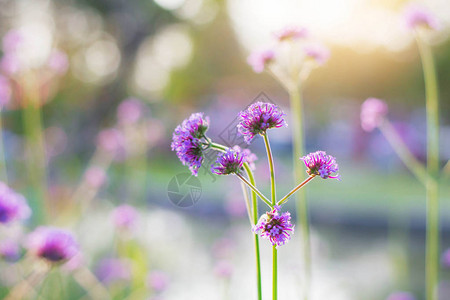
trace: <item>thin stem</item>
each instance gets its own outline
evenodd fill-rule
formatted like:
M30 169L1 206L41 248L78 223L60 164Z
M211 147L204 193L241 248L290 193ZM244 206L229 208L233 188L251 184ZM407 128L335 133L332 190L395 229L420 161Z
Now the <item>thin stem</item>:
M228 150L228 147L225 146L217 143L211 142L210 143L211 147L217 150L224 152Z
M250 201L248 192L247 187L245 184L246 183L241 182L241 187L245 202L248 216L250 224L253 225L252 213L252 209L250 205Z
M405 165L415 176L415 177L425 185L427 181L428 177L427 171L422 163L416 159L412 153L409 150L395 130L390 122L386 118L379 127L380 130L386 138L393 148L394 150Z
M271 194L272 206L275 206L276 202L276 197L275 176L274 165L273 161L273 157L268 137L267 133L263 135L267 153L270 172L271 184ZM273 292L272 299L275 300L277 299L277 250L275 244L273 247L273 283L272 281L273 288Z
M437 292L439 276L439 209L438 188L439 166L439 116L438 87L434 62L431 50L421 39L416 33L416 39L421 59L423 69L426 95L427 135L427 167L428 175L432 178L426 183L427 206L427 230L426 253L426 300L434 300L438 299L438 292Z
M260 251L259 242L259 238L258 234L254 233L255 256L256 262L256 270L257 290L258 300L262 300L262 291L261 272ZM252 204L253 226L258 222L258 218L257 193L252 190L251 196ZM248 163L244 163L244 168L246 172L250 182L254 187L256 184L252 170L250 168Z
M3 140L3 133L2 114L2 108L0 108L0 170L1 168L0 172L1 180L7 183L8 181L6 165L5 152Z
M297 186L293 189L290 192L277 202L277 205L280 205L285 203L288 199L291 196L314 178L317 175L311 175Z
M300 86L289 90L291 112L292 118L293 150L293 155L294 177L295 182L302 181L305 177L305 173L298 162L298 158L304 155L303 113ZM308 207L304 190L300 190L296 195L296 208L298 224L302 231L303 247L304 276L305 280L304 299L308 299L311 279L311 258L310 241L309 226Z
M252 184L244 177L240 174L239 173L235 173L235 175L239 178L249 187L259 196L261 200L262 200L271 208L273 207L269 200Z

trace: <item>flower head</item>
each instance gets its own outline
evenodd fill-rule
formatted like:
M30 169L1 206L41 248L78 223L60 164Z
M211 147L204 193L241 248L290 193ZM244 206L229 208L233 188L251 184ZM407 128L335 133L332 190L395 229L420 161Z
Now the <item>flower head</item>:
M255 161L259 158L254 153L249 150L251 149L246 148L242 149L238 146L237 145L233 147L233 150L240 152L244 155L244 157L243 161L248 163L251 170L255 170Z
M104 129L98 134L97 141L97 145L104 151L108 153L114 157L118 159L125 155L125 138L122 132L115 128L107 128L109 129Z
M172 151L176 151L177 156L183 164L188 166L194 176L198 176L198 169L200 168L203 161L203 149L201 140L204 136L209 126L209 117L204 118L203 113L195 113L185 120L178 126L176 128L173 134L172 144L171 145Z
M130 124L135 123L141 118L143 110L143 104L137 99L133 98L129 98L121 102L117 110L117 116L120 123L126 124Z
M387 104L383 101L379 99L375 98L368 98L361 106L361 111L360 116L362 129L368 132L373 130L382 123L384 116L388 113L388 108Z
M41 258L53 263L64 262L68 260L77 254L78 254L79 250L78 246L72 234L68 231L59 228L42 226L37 228L29 235L26 246L30 252Z
M0 257L9 262L15 262L20 258L21 254L20 246L19 245L16 241L8 239L9 240L4 240L0 241Z
M262 237L268 239L272 245L279 247L289 241L294 230L294 225L290 223L291 217L289 212L282 213L281 215L279 214L280 206L276 205L272 211L268 212L261 217L256 225L253 227L253 231L258 234Z
M58 50L54 49L51 53L48 59L48 67L56 73L56 74L61 75L65 74L67 72L69 65L69 61L67 56L65 52Z
M268 50L264 50L256 51L250 54L247 60L247 63L253 68L254 72L259 73L263 72L269 63L273 62L275 58L275 52L271 49L266 49Z
M137 218L137 212L135 208L129 205L125 204L122 205L115 208L112 214L112 217L114 225L119 229L128 229L126 230L133 229L131 228L135 225Z
M441 258L441 263L443 267L450 269L450 248L446 250L443 254Z
M7 185L0 181L0 223L6 224L18 220L23 220L28 218L31 214L31 210L23 196L10 189Z
M111 258L106 258L101 260L96 268L95 273L101 282L106 283L104 284L109 284L120 281L129 281L132 275L130 261L126 260Z
M105 171L103 168L95 166L90 166L86 171L84 176L86 182L90 187L98 189L99 188L106 182L107 176Z
M238 131L243 135L246 142L250 143L255 136L259 134L263 134L269 129L273 128L277 128L288 125L284 119L285 114L279 108L279 107L271 103L256 102L251 105L244 111L240 112L239 116L240 120L238 126Z
M20 32L16 30L9 30L4 36L2 40L2 48L4 53L9 53L16 52L21 45L23 44L24 40L23 34Z
M333 174L339 171L338 165L334 157L330 155L328 155L323 151L317 151L300 158L304 163L308 170L306 171L310 175L319 175L322 179L333 178L340 179L340 176L338 174L334 175Z
M229 149L224 153L219 153L219 154L215 163L216 164L212 164L211 169L212 172L219 175L228 175L234 173L238 173L241 171L244 161L245 155L240 151L236 149Z
M329 49L324 46L320 44L312 44L304 47L304 49L306 56L314 60L318 65L322 65L326 63L330 56L330 52Z
M394 292L388 296L386 300L414 300L416 299L411 293L405 292Z
M441 26L439 22L431 12L426 8L420 5L416 4L411 4L406 7L404 12L404 16L406 24L409 29L415 29L418 27L422 27L424 28L438 30Z
M307 29L305 28L294 26L288 26L275 33L275 36L279 41L296 40L308 37L309 34Z
M10 101L12 92L10 84L7 78L1 75L0 76L0 108L2 108Z
M169 277L165 272L158 270L154 270L149 273L148 276L147 282L149 287L153 290L157 292L160 292L164 291L167 287L169 283Z

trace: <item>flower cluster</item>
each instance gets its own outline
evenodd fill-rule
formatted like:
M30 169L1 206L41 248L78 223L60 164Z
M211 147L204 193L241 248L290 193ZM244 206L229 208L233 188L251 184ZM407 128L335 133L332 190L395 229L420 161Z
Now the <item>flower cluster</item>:
M251 54L250 55L247 60L248 64L252 67L255 73L262 73L264 70L268 65L269 64L274 61L275 57L275 53L272 49L268 49L266 50L256 51Z
M203 145L202 141L209 126L209 118L203 116L203 113L195 113L185 120L178 126L176 128L173 134L173 138L171 146L172 151L176 151L178 157L183 164L188 166L194 176L198 176L198 169L200 168L203 161Z
M10 189L7 185L0 181L0 223L6 224L18 220L23 220L28 218L31 214L31 210L23 196Z
M415 29L419 27L436 30L440 29L441 26L439 22L435 17L429 10L422 6L417 4L410 4L405 8L404 15L406 26L410 29Z
M263 135L269 129L274 128L278 128L284 126L288 126L284 118L285 114L279 108L279 107L271 103L256 102L251 105L244 111L240 112L239 116L240 120L239 119L238 129L239 133L243 135L246 142L250 143L256 135L260 134Z
M241 149L229 149L224 153L220 153L217 158L215 164L212 164L211 169L212 172L219 175L228 175L234 173L239 173L242 169L245 157L242 151L238 151Z
M369 132L373 130L381 124L385 115L388 113L388 108L387 104L383 101L379 99L375 98L369 98L362 104L360 116L361 120L361 126L365 131Z
M135 225L137 220L138 214L135 208L129 205L125 204L123 204L114 209L112 213L112 220L116 228L120 230L131 230Z
M338 165L334 157L330 155L328 155L323 151L317 151L300 158L304 163L307 168L307 173L310 175L317 175L324 179L333 178L340 179L339 174L333 175L339 171Z
M36 228L29 236L26 245L29 251L38 257L54 263L64 262L70 259L78 253L79 251L78 245L70 232L62 229L51 227L43 227L45 226Z
M253 231L258 234L262 237L270 240L271 244L278 247L283 245L291 239L291 235L294 231L294 225L290 223L291 217L289 212L281 213L283 214L279 215L280 207L276 205L272 211L268 212L260 218L257 224L253 227Z

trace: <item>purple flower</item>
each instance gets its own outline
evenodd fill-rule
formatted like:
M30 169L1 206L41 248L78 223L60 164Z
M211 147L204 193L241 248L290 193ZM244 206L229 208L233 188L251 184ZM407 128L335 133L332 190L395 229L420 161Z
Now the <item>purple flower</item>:
M123 229L128 230L132 229L136 222L137 218L137 212L135 208L129 205L125 204L122 205L115 208L112 214L112 217L114 225L119 229Z
M79 248L71 232L59 228L42 226L37 228L29 235L26 246L30 252L39 257L55 263L64 262L70 259L74 256L79 253Z
M6 224L18 220L23 220L28 218L31 214L31 210L23 196L10 189L7 185L0 181L0 223Z
M7 53L1 58L0 63L0 69L5 75L12 76L16 74L20 71L21 67L21 63L18 57L15 53Z
M273 104L269 103L256 102L251 105L244 111L240 112L239 116L240 120L238 125L238 129L240 133L244 136L245 141L249 144L257 134L263 134L269 129L274 128L278 128L283 126L287 126L287 124L283 117L286 115L279 108L279 107Z
M5 260L9 262L13 262L17 261L20 257L21 256L19 244L16 241L7 239L9 240L4 240L0 241L0 256Z
M169 278L167 274L165 272L157 270L154 270L149 273L147 281L148 282L148 286L153 290L157 292L161 292L166 289L169 283Z
M386 103L382 100L375 98L368 98L361 106L361 111L360 116L362 129L368 132L373 130L382 123L384 117L388 111L388 107Z
M328 155L323 151L317 151L300 158L304 163L307 168L307 173L310 175L318 175L324 179L331 178L335 178L340 180L340 176L338 174L334 175L333 174L339 171L338 165L334 157L330 155Z
M121 281L129 281L132 275L131 271L131 267L129 261L119 259L111 258L107 258L101 260L96 268L95 274L96 274L100 281L106 284L110 284L114 282Z
M439 30L441 26L439 22L431 12L426 8L418 4L410 4L405 8L404 15L405 20L406 24L409 29L414 29L420 26L426 28L430 29Z
M11 95L12 93L10 84L8 79L5 77L1 75L0 76L0 107L2 108L6 105L8 104L11 99Z
M441 258L441 263L443 267L448 268L450 269L450 248L446 250L443 254Z
M248 163L251 170L255 170L255 162L258 158L255 154L250 151L250 149L246 148L242 149L238 146L237 145L233 147L233 150L240 152L244 155L244 159L243 161Z
M188 166L194 176L198 176L198 169L200 168L203 161L203 143L202 141L209 126L209 117L204 118L203 113L195 113L185 120L178 126L176 128L173 134L173 138L171 146L172 151L176 151L177 156L183 164Z
M280 206L276 205L272 211L265 214L260 218L257 224L253 227L253 231L258 234L262 237L270 240L271 244L278 247L283 245L291 239L291 235L294 231L294 225L290 223L291 217L289 212L282 213L281 215L279 214Z
M133 98L129 98L121 102L117 110L117 116L120 123L127 124L131 124L135 123L140 119L142 115L143 105L138 99Z
M48 60L48 64L49 68L53 70L56 74L61 75L65 74L67 72L69 65L69 61L67 56L65 52L58 50L54 49L50 55Z
M125 154L125 138L121 131L115 128L109 128L107 129L103 129L98 135L97 140L97 144L103 151L107 152L117 159L122 158Z
M313 59L315 61L320 65L322 65L326 63L330 56L330 52L329 49L324 46L320 44L312 44L304 47L305 54L309 57Z
M280 41L292 40L296 40L308 37L309 34L307 29L305 28L294 26L288 26L275 33L275 37Z
M241 152L237 150L233 149L229 149L224 153L219 153L219 154L215 163L216 164L212 164L211 169L212 172L219 175L228 175L234 173L239 173L243 167L244 159L245 155Z
M253 68L254 72L259 73L263 72L266 67L269 63L273 62L275 58L275 53L272 49L269 49L265 50L252 52L247 59L247 63Z
M395 292L391 294L385 299L388 300L415 300L416 298L411 294L407 292Z
M17 51L19 47L23 44L24 40L23 36L19 31L15 30L9 30L5 35L2 40L2 46L4 53L12 53Z
M87 183L90 187L98 189L99 188L104 184L107 178L105 171L102 167L92 166L87 169L84 176Z

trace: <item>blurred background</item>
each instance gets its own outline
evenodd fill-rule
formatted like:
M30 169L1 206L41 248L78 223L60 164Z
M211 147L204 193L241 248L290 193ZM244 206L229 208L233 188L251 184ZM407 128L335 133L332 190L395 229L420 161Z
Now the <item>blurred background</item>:
M245 61L249 53L270 44L274 32L288 25L306 26L313 35L330 49L331 55L327 63L313 72L303 86L307 152L322 150L338 158L342 181L314 181L306 187L310 207L313 255L313 299L342 300L384 299L398 291L405 291L423 300L424 288L425 227L425 190L402 163L379 131L365 132L360 127L360 105L368 97L384 98L389 106L389 118L407 145L422 162L426 156L426 126L422 69L414 37L403 25L402 10L408 0L318 0L314 1L224 0L0 0L0 35L3 39L2 71L10 86L11 97L2 110L3 141L8 184L27 198L34 215L26 224L0 228L2 239L22 236L39 224L67 227L75 232L87 268L118 299L255 299L253 255L251 232L239 184L235 177L211 175L208 165L200 170L196 184L201 194L192 205L176 205L169 199L170 183L178 175L190 172L170 149L173 129L193 112L203 112L211 118L209 136L221 143L231 143L229 130L236 121L237 114L255 100L267 99L281 106L289 117L289 98L283 88L268 74L255 74ZM442 23L441 30L429 34L437 68L440 92L442 182L441 187L441 251L450 248L450 167L447 163L450 158L450 4L445 0L422 1ZM28 168L33 155L25 150L27 102L32 93L41 112L47 178L45 203L46 216L40 219L35 216L36 198L28 177L32 177ZM280 250L280 299L299 299L302 289L301 239L298 231L290 242ZM292 188L291 139L289 127L270 132L275 158L279 194ZM61 270L58 276L39 285L44 299L91 299L69 270ZM114 208L125 203L137 208L136 227L123 239L137 246L124 259L111 217ZM258 156L256 178L262 190L268 192L269 173L262 139L257 139L249 148ZM12 263L0 262L0 295L5 295L22 277L20 269ZM270 295L270 244L262 239L263 293ZM442 299L450 299L450 271L443 263L440 286ZM146 279L145 288L134 289L133 282L138 268ZM12 44L17 56L8 61L8 46ZM285 207L296 220L294 205L290 201Z

